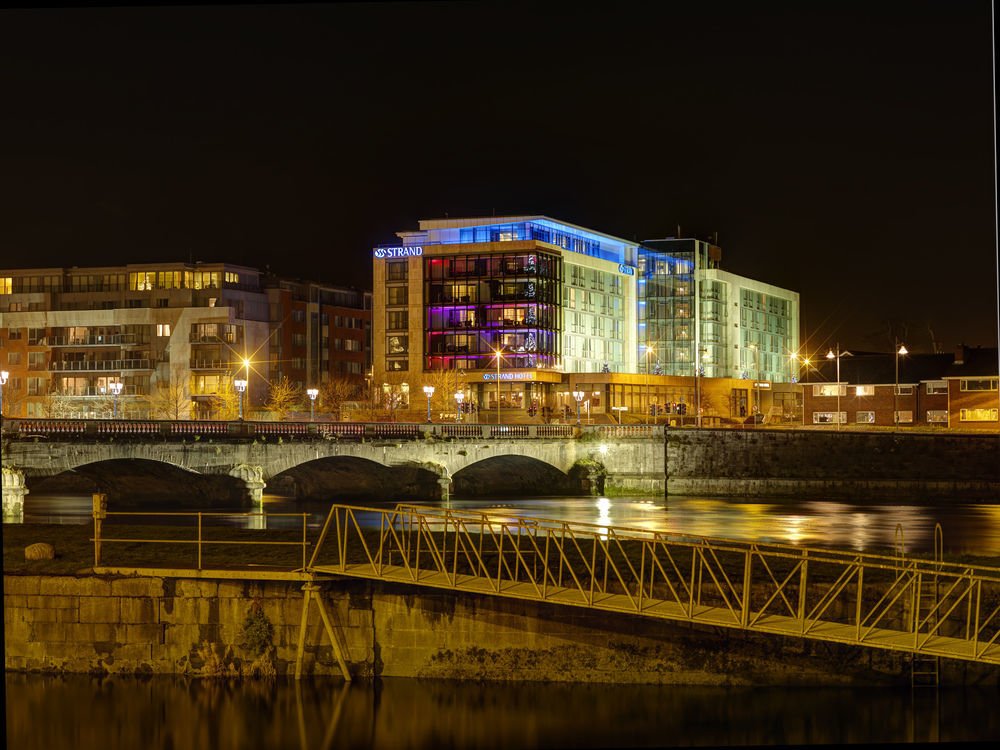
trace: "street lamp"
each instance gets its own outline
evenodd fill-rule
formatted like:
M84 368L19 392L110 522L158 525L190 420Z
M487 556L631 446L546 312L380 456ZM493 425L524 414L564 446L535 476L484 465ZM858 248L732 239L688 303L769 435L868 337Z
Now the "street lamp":
M502 348L499 348L493 351L496 358L497 370L497 424L500 425L500 371L502 352Z
M749 344L748 347L754 351L755 360L754 375L754 385L753 389L754 397L754 403L751 409L752 418L754 428L757 424L756 415L760 410L759 381L759 347L755 344Z
M701 362L698 363L696 369L696 405L697 427L702 427L702 414L700 394L700 378L704 376L705 365L702 363L710 361L710 356L707 350L699 349L701 356Z
M895 350L895 376L894 399L894 429L898 432L899 422L898 404L899 384L899 356L904 356L908 354L908 351L900 341L896 340L894 348Z
M113 418L117 420L117 409L118 397L123 389L123 383L119 380L114 382L110 383L109 387L114 397Z
M841 353L838 342L835 355L834 350L830 350L826 356L827 359L836 359L836 376L837 382L836 386L837 392L837 426L838 432L841 428L841 409L840 396L841 392L840 379L840 363Z
M309 388L306 392L310 399L310 403L311 421L314 421L314 404L319 392L317 388Z
M461 409L462 403L464 399L464 393L461 391L455 391L454 398L457 404L457 417L456 422L462 422Z
M7 383L9 375L8 371L0 371L0 418L2 418L2 408L3 404L2 400L3 386Z
M577 404L577 419L576 424L579 425L581 424L580 417L580 406L586 394L585 392L581 391L573 391L572 394Z
M243 422L243 394L247 387L247 380L243 379L234 379L233 384L238 393L239 403L239 420Z
M431 424L431 398L434 393L436 387L428 385L423 387L423 390L427 398L427 422Z
M646 414L646 423L649 424L649 414L652 404L650 395L649 372L649 354L655 354L655 349L648 345L644 355L646 358L645 375L647 395L647 406L645 410Z

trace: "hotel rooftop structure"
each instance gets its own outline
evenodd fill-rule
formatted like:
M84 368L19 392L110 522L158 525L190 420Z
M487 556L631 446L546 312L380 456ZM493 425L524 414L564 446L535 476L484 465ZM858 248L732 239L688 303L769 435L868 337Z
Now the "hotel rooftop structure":
M504 217L420 220L418 230L398 232L399 242L373 249L373 355L375 383L391 378L418 386L430 373L447 372L479 407L488 409L496 386L482 387L497 378L497 350L501 350L501 405L524 408L548 406L568 374L592 373L606 376L597 380L642 381L609 375L679 378L695 376L788 383L798 371L790 356L799 346L799 293L722 271L720 247L700 240L672 238L633 242L542 215Z

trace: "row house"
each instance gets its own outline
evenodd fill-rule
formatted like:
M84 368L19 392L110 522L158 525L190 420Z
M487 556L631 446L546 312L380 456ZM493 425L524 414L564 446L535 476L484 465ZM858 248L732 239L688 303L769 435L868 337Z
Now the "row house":
M841 351L838 365L836 356L806 366L801 383L804 409L804 423L817 425L832 424L891 426L935 426L969 429L996 429L998 425L997 349L973 349L962 346L953 354L893 354Z

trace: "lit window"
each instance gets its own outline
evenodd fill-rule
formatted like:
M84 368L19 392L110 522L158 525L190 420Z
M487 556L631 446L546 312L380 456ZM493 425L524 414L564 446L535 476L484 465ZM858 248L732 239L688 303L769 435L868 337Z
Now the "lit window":
M875 411L858 411L856 414L856 422L860 424L875 424Z
M0 277L0 294L12 294L12 277Z
M813 397L832 396L837 396L839 390L839 395L843 396L846 395L846 386L828 385L813 385Z
M813 412L813 424L829 424L837 423L837 412ZM846 423L846 412L839 412L840 418L839 420L841 424Z
M998 409L982 408L976 409L960 409L960 421L998 421Z
M895 412L895 421L898 423L913 423L913 414L912 410L902 410Z
M926 419L927 423L947 423L948 419L948 414L947 410L928 410L926 413Z
M171 335L170 328L170 324L157 324L157 337L168 337Z
M874 386L870 385L866 385L864 386L856 386L856 396L874 396ZM860 419L857 421L861 421Z
M912 395L913 390L912 386L905 386L901 385L896 387L896 395Z
M926 391L928 395L941 394L947 394L948 390L947 381L934 381L926 383Z
M984 379L962 379L960 387L961 391L994 391L998 389L998 379L982 378Z

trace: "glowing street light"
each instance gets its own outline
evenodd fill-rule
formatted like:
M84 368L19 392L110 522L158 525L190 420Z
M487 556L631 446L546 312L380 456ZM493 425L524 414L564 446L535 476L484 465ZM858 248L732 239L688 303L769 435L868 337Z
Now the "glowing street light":
M643 356L646 357L645 375L647 395L646 419L646 423L649 424L649 414L652 404L650 395L649 374L649 355L655 354L655 350L652 346L648 346Z
M576 424L579 425L581 424L580 417L580 407L581 403L585 397L586 393L582 391L573 391L572 394L577 404L577 419Z
M238 393L239 401L239 420L243 422L243 394L247 387L248 381L245 379L234 379L233 384Z
M899 424L898 400L899 390L899 357L907 355L908 351L900 341L896 340L894 348L895 350L895 376L894 399L894 429L898 432Z
M707 349L701 349L701 362L698 363L696 369L696 405L697 425L700 429L702 425L702 413L700 387L700 378L704 376L705 368L704 363L710 362L710 356Z
M502 353L502 348L499 348L493 351L496 358L497 372L497 424L500 425L500 372Z
M9 375L8 371L0 371L0 418L2 418L2 408L3 404L2 400L3 386L7 383Z
M837 382L836 386L837 392L837 426L838 432L841 428L841 406L840 363L841 356L848 353L842 353L838 343L836 347L836 355L832 349L826 355L826 359L836 359L836 376Z
M309 388L306 392L310 399L310 403L311 421L314 421L314 404L319 392L317 388Z
M435 386L428 385L423 387L423 390L427 398L427 422L431 424L431 398L435 391Z
M117 411L118 397L123 389L123 383L119 380L114 382L110 383L109 387L114 397L113 406L113 418L117 420Z
M464 399L464 393L461 391L456 391L454 395L455 400L457 405L457 417L456 422L462 422L461 409L462 403Z

